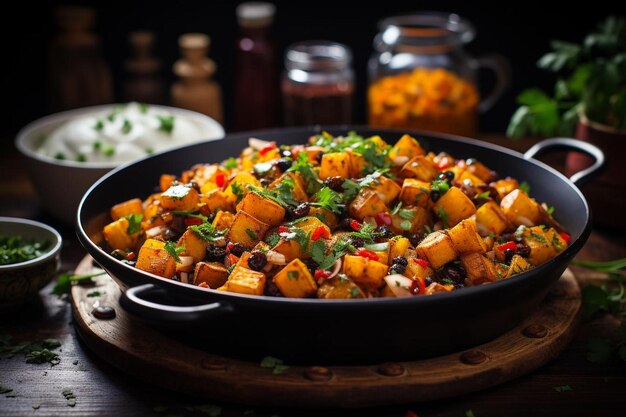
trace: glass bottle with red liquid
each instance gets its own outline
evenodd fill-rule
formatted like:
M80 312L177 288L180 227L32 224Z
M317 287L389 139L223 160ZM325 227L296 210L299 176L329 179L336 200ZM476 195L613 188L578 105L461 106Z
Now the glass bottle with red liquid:
M283 99L285 124L289 126L312 125L350 124L352 120L352 105L354 85L354 73L351 66L352 56L347 46L338 43L326 41L306 41L291 45L287 51L285 59L285 70L281 84Z
M271 28L276 10L273 4L265 2L246 2L239 5L236 10L240 31L237 41L236 50L235 102L234 117L234 124L235 130L246 130L279 126L279 107L280 103L279 72L277 64L276 48L271 35Z

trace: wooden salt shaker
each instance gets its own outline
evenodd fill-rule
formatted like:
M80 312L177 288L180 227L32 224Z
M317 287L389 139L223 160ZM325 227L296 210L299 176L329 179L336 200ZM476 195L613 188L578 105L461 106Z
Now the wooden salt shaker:
M137 31L129 33L129 42L133 51L132 57L125 62L125 68L128 78L124 84L124 101L136 101L144 103L161 104L165 103L165 86L160 74L161 62L155 57L152 54L155 38L154 32L149 31Z

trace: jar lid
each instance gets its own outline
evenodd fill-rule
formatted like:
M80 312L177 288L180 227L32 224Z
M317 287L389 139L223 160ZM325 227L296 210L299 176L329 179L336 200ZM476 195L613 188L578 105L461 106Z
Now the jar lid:
M239 24L244 27L264 27L270 25L273 21L274 16L277 8L271 3L267 2L244 2L237 6L236 13Z
M341 70L349 67L352 60L352 55L350 49L345 45L335 42L319 40L298 42L289 46L285 58L285 67L289 70L293 69L326 71L331 70Z

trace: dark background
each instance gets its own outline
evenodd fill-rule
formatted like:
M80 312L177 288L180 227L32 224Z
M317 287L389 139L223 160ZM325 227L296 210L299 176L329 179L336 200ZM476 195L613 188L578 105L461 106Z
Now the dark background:
M512 85L494 109L481 117L481 132L503 131L515 107L515 97L524 87L537 86L550 89L554 77L535 68L535 62L549 47L549 40L555 38L577 42L604 17L610 14L625 14L618 1L592 1L578 7L571 4L548 11L549 2L499 2L497 7L492 6L493 2L455 1L369 2L373 7L363 3L358 7L322 0L314 2L276 1L277 13L273 31L281 58L287 45L296 41L311 39L324 39L342 42L353 49L356 78L355 123L365 123L366 63L372 51L372 40L377 31L376 23L385 16L420 10L433 10L455 12L469 19L476 27L477 37L466 49L474 56L490 53L502 54L510 61L513 76ZM101 38L105 57L112 71L118 101L124 79L123 61L129 54L127 36L130 31L144 29L155 31L157 35L156 55L162 60L164 77L168 86L175 80L170 67L179 56L177 41L179 35L186 32L205 32L212 40L210 55L219 66L216 78L223 88L227 131L232 130L234 45L237 32L235 8L239 2L215 1L191 2L154 1L148 2L86 2L67 3L93 6L97 11L97 23L94 30ZM47 96L47 54L50 41L57 32L53 19L54 2L41 6L23 2L16 12L6 13L2 31L4 46L2 93L10 107L9 116L1 124L1 140L12 141L15 134L24 124L51 111ZM481 87L489 87L492 80L488 74L481 74Z

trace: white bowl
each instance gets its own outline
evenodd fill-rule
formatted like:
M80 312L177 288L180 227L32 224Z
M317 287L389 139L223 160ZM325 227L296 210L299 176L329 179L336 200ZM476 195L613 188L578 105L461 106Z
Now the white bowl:
M75 222L77 208L80 200L86 191L95 181L114 168L133 161L104 163L90 162L80 162L69 160L60 160L37 153L38 141L43 135L47 136L63 124L76 118L91 114L111 112L117 104L106 105L82 108L57 113L35 120L23 128L17 135L15 142L17 148L25 157L27 169L44 209L58 219L72 226ZM191 120L203 127L208 134L197 142L216 140L224 138L224 128L217 122L208 116L188 110L166 106L150 105L154 109L166 111L180 118ZM169 150L188 145L188 143L177 146L172 146Z

